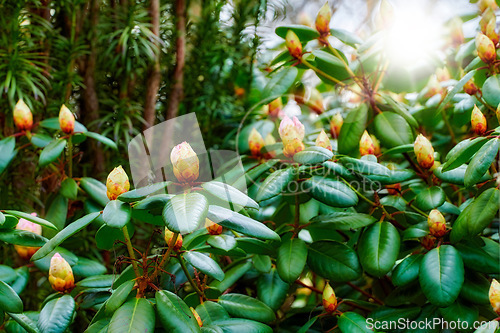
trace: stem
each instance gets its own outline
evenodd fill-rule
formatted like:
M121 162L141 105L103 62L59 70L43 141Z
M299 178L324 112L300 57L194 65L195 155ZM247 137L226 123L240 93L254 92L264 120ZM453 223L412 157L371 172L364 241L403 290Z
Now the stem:
M173 249L179 234L180 233L174 233L174 235L171 240L167 250L163 256L161 261L159 265L156 268L152 276L151 275L151 280L153 280L157 276L159 271L168 263L170 259L170 255Z
M136 276L138 279L141 275L140 273L137 265L133 247L130 238L130 234L129 236L128 230L126 226L125 225L122 229L125 239L129 255L132 259L132 265Z
M187 278L190 283L195 291L200 297L200 298L204 299L204 295L200 290L192 278L186 266L185 262L181 256L179 255L178 254L177 258L181 266L181 267Z
M68 177L71 178L72 178L72 156L72 135L69 135L68 140Z
M377 206L377 204L369 199L367 198L356 189L353 186L343 179L342 179L344 183L350 187L355 193L368 203L373 206Z
M441 114L442 114L443 121L444 121L447 128L450 134L452 143L455 144L456 144L456 140L455 135L447 117L446 114L445 110L446 108L447 107L443 106Z

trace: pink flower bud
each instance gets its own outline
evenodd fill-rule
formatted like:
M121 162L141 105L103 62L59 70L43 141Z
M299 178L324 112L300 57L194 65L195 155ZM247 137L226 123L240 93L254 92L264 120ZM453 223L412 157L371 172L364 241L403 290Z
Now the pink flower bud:
M167 245L168 246L170 245L175 234L175 233L171 231L166 227L165 228L165 234L164 238ZM182 235L178 234L178 236L176 240L174 245L173 250L177 252L178 251L181 249L183 242L183 240Z
M199 160L197 155L191 147L187 142L183 142L173 148L170 156L173 167L174 174L178 180L182 183L190 183L196 180L199 176Z
M250 151L253 157L254 156L259 156L262 148L265 144L264 140L259 132L254 128L253 128L248 138L248 142Z
M31 111L29 108L22 99L20 99L15 106L14 110L13 111L13 116L14 122L17 128L22 131L27 131L31 130L33 123L33 116Z
M110 200L114 200L120 195L126 192L130 189L130 185L128 177L121 165L115 168L114 168L112 172L108 175L106 184L107 190L107 195Z
M360 140L359 147L359 149L361 156L367 155L374 154L375 150L375 147L372 139L366 130L365 130Z
M50 262L49 277L49 281L53 289L59 292L70 292L74 287L74 278L71 266L68 263L59 253L55 253Z
M315 145L319 147L322 147L331 151L332 151L332 148L330 140L323 129L321 131L317 138L315 142Z
M416 139L414 145L414 151L418 162L421 167L425 169L430 169L434 164L434 150L429 140L421 134L419 134Z
M334 291L332 287L331 287L328 282L325 287L324 287L322 299L323 306L326 312L331 313L335 312L337 308L338 304L336 296Z
M476 48L479 58L484 62L488 64L492 62L496 59L496 51L495 46L491 39L482 33L477 34L475 44L476 42Z
M59 115L59 121L60 127L63 132L67 134L70 134L74 132L75 122L75 118L72 112L64 105L62 105Z
M330 7L327 1L321 8L318 13L316 19L315 23L316 29L320 34L323 37L328 36L330 33L330 28L329 26L332 14L331 8Z
M475 105L471 114L471 123L473 132L480 136L484 134L486 132L487 128L487 123L486 119L484 115L479 109L476 105Z
M288 48L289 52L292 57L300 59L302 56L302 45L298 37L292 30L288 30L285 41L286 47Z
M438 238L443 237L446 233L446 222L444 217L439 210L435 209L434 209L429 213L428 219L428 223L430 234Z
M330 122L330 131L332 135L332 137L337 138L339 136L341 128L343 124L343 118L339 111L332 118Z
M21 230L28 231L34 233L38 235L42 235L42 227L39 225L31 222L23 218L21 218L17 224L16 227L17 230ZM30 260L32 256L40 247L31 247L16 245L13 246L21 258L25 260ZM30 214L33 216L38 216L34 212Z
M490 303L494 311L499 315L500 315L500 283L495 279L493 279L489 290L489 297Z
M279 132L284 147L283 150L283 154L287 157L292 157L298 152L302 151L304 149L303 138L304 140L305 130L304 125L294 116L292 120L286 115L280 123Z
M220 235L222 232L223 231L223 227L218 224L214 223L214 222L207 218L206 217L205 226L207 230L210 235Z

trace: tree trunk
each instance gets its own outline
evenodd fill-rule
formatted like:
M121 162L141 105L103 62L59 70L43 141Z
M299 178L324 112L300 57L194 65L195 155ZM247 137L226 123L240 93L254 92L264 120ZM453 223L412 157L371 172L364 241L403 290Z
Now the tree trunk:
M178 113L179 105L183 97L183 76L185 61L186 34L185 13L185 0L176 0L175 3L176 16L177 20L176 26L177 30L176 53L176 64L174 74L174 84L169 103L166 115L166 119L171 119L176 117Z

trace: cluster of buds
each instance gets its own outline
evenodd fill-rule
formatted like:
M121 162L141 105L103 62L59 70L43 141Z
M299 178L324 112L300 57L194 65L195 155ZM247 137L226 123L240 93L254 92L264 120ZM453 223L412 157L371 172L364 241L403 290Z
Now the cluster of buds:
M32 113L30 109L22 99L20 99L15 106L13 112L13 116L14 122L17 128L21 131L31 131L33 124L33 117Z
M268 116L274 119L279 118L277 117L281 116L283 107L282 99L283 98L279 97L269 103L267 107L267 112Z
M108 175L106 183L107 191L107 195L110 200L116 200L118 196L128 191L129 191L130 187L129 178L124 170L121 165L114 168L112 172Z
M205 226L207 230L210 235L219 235L222 233L223 229L223 228L221 225L217 224L210 220L211 219L206 218L205 225Z
M317 138L315 142L315 146L322 147L331 151L332 151L332 146L330 140L323 129L321 131Z
M366 130L365 130L360 140L359 145L359 151L361 155L362 156L369 155L373 155L375 152L375 146L371 136L370 136Z
M430 250L434 248L436 243L436 237L433 236L429 234L425 236L424 236L421 241L421 244L425 249Z
M31 222L23 218L21 218L17 224L16 227L17 230L21 230L28 231L34 233L38 235L42 235L42 227L39 225ZM21 258L25 260L30 260L33 255L40 247L31 247L16 245L14 245L15 249ZM37 213L31 213L32 216L37 216Z
M386 190L387 190L389 195L396 195L400 194L402 189L401 184L402 183L395 183L397 184L387 185L385 186Z
M478 5L479 9L482 13L488 9L495 10L498 8L498 7L495 0L479 0L478 3Z
M75 118L72 112L64 105L63 104L61 108L60 107L59 120L60 127L63 132L67 134L70 134L74 132L75 122Z
M52 287L55 291L62 292L70 292L75 286L74 282L74 278L72 269L68 262L58 253L55 253L50 262L49 277L49 281Z
M439 210L435 209L434 209L429 213L428 220L428 225L430 233L433 236L439 238L443 237L446 233L447 232L446 227L446 222L444 217Z
M319 32L320 36L319 41L325 44L328 43L326 39L330 34L330 26L329 28L331 18L332 16L332 11L327 1L321 8L318 13L316 18L315 25L317 31Z
M417 161L422 168L427 169L431 169L433 166L435 161L434 158L434 150L431 143L426 137L421 134L419 134L416 139L414 145L414 152L416 156Z
M331 284L327 283L324 288L323 291L322 300L323 306L326 312L330 313L334 313L336 310L338 306L337 298L333 289L330 285Z
M339 111L332 117L332 118L330 121L330 131L332 135L332 137L337 138L339 136L341 128L343 124L343 118Z
M199 176L199 160L197 155L191 147L187 142L183 142L172 149L170 157L173 167L173 171L175 176L179 182L184 183L190 183L196 180Z
M175 233L171 231L166 227L165 228L165 234L164 238L167 245L169 247L175 235ZM173 247L173 250L177 252L178 251L181 249L183 243L183 239L181 235L182 234L178 234L177 238Z
M484 134L486 132L487 128L487 123L486 119L484 115L476 105L475 104L472 112L471 115L471 125L473 132L480 136Z
M464 92L472 96L474 96L479 90L479 89L475 83L473 78L470 79L470 80L465 83L463 88Z
M304 140L305 130L304 126L295 116L291 119L286 115L280 123L279 134L283 143L283 154L287 157L291 158L297 153L304 149L303 138Z
M295 58L300 59L302 56L302 45L298 37L292 30L288 30L285 40L285 44L291 56Z
M190 307L190 309L199 326L200 327L204 326L203 325L202 319L201 318L194 308L192 307Z
M495 46L493 42L489 37L482 33L478 33L475 40L476 48L479 57L484 63L489 64L493 62L496 58L496 51Z
M490 8L487 8L483 13L481 18L480 23L481 32L485 34L493 43L494 45L498 44L499 40L499 36L496 31L496 16L494 10Z
M500 315L500 283L495 279L493 279L489 290L489 297L490 303L494 311L499 315Z

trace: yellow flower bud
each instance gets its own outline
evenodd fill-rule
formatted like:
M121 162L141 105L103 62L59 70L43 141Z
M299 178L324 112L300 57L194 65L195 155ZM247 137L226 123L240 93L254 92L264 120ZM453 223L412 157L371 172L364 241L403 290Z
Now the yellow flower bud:
M471 123L473 132L480 136L484 134L486 132L487 128L487 123L486 119L484 115L479 109L476 105L475 105L471 114Z
M275 138L273 137L271 133L269 133L264 140L265 146L269 146L275 144L276 142ZM265 155L263 156L266 158L274 158L276 155L275 151L267 151Z
M31 222L23 218L21 218L17 224L16 227L17 230L21 230L28 231L34 233L38 235L42 235L42 227L39 225ZM31 247L16 245L13 246L21 258L25 260L30 260L32 256L40 247ZM32 216L37 216L37 213L31 213Z
M220 235L222 232L223 231L223 227L218 224L214 223L214 222L207 218L206 217L205 226L207 230L210 235Z
M465 93L466 93L472 96L476 94L478 92L478 88L475 84L473 78L470 79L470 80L466 82L463 88Z
M480 22L480 26L481 32L482 32L486 34L487 26L491 20L495 20L496 22L496 16L494 11L490 8L489 8L482 13L482 14Z
M108 175L106 183L107 191L107 195L110 200L114 200L120 195L128 191L130 188L129 178L124 170L121 165L114 168L112 172Z
M59 115L59 121L60 127L63 132L67 134L69 134L73 133L75 125L75 118L72 112L64 105L62 105Z
M430 234L438 238L443 237L446 233L446 222L444 217L439 210L435 209L433 209L429 214L428 219L428 223Z
M476 48L479 58L484 62L488 64L492 62L496 59L496 51L495 46L491 39L482 33L478 33L475 40Z
M201 318L193 307L190 307L190 309L200 328L201 327L203 326L203 322L202 322Z
M332 11L327 1L321 8L318 13L316 19L315 23L316 29L320 34L323 37L328 36L330 33L330 28L329 26L332 14Z
M332 148L330 140L323 129L321 131L317 138L315 142L315 145L319 147L322 147L331 151L332 151Z
M265 144L264 140L259 132L254 128L253 128L248 138L248 142L250 151L253 156L259 156L262 148Z
M22 131L27 131L31 130L33 123L33 116L31 111L29 108L22 99L20 99L15 106L13 112L13 116L14 122L17 128Z
M311 92L307 105L316 113L321 115L324 111L323 98L320 92L316 89L312 89Z
M282 100L281 97L279 97L277 98L268 104L268 116L270 116L272 118L277 118L280 114L283 108Z
M323 290L322 302L324 307L325 311L329 313L334 313L337 308L338 304L336 296L334 291L332 287L327 283Z
M330 131L332 135L332 137L337 138L339 136L341 128L343 124L343 118L339 111L332 118L330 122Z
M288 49L291 56L295 58L301 58L302 56L302 45L298 37L292 30L288 30L285 41L286 46Z
M279 134L283 143L283 154L287 157L292 157L298 152L303 151L304 147L303 141L305 133L304 125L294 116L292 120L286 115L282 120L280 124L279 130Z
M427 92L425 95L425 97L429 98L437 94L439 94L442 92L442 88L438 80L436 75L432 75L429 80L428 84L427 85Z
M59 292L70 292L74 287L74 278L71 266L69 264L59 253L55 253L50 262L49 277L49 281L53 289Z
M370 139L371 137L374 147L374 155L379 155L381 152L380 141L374 136L376 135L370 134Z
M175 233L171 231L166 227L165 228L165 234L164 238L167 245L168 246L170 245L175 234ZM174 245L173 250L177 252L178 251L181 249L183 243L183 239L181 234L178 234L178 236L176 240Z
M429 169L433 166L434 162L434 150L429 140L421 134L419 134L416 139L414 145L414 151L418 162L421 167L425 169Z
M487 23L486 28L484 34L492 41L494 45L497 45L499 41L499 36L496 32L495 30L496 28L496 17L495 17Z
M187 142L183 142L173 148L171 154L170 158L173 166L173 170L174 174L178 180L182 183L190 183L194 181L198 178L199 174L199 160L197 155L191 147Z
M463 21L458 17L456 17L450 21L450 31L451 41L453 46L457 46L461 45L464 41L465 40L462 27L463 25Z
M436 77L438 81L438 82L442 82L447 81L451 79L451 76L446 66L442 68L437 68L436 73Z
M489 297L490 303L494 311L499 315L500 315L500 283L495 279L493 279L489 290Z
M370 136L366 130L365 130L360 140L359 147L359 149L361 156L372 154L374 154L375 150L375 147L371 137Z
M486 11L488 8L494 10L496 10L498 7L495 1L496 0L479 0L478 3L479 10L482 12Z

